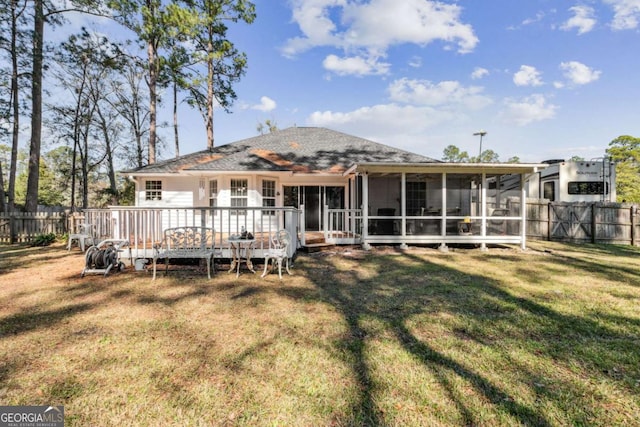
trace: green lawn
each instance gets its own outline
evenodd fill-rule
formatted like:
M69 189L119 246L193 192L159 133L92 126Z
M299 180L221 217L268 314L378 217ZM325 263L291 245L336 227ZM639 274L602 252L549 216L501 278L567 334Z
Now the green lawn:
M221 271L209 282L203 270L185 269L151 281L150 274L128 268L125 273L79 278L84 259L77 250L68 253L61 245L39 248L0 246L0 405L64 405L68 426L252 425L263 426L513 426L640 426L640 248L618 246L572 245L531 241L529 251L507 248L453 250L445 254L435 249L415 248L400 253L389 247L365 252L356 249L297 256L292 276L269 275L266 279L246 273L237 278Z

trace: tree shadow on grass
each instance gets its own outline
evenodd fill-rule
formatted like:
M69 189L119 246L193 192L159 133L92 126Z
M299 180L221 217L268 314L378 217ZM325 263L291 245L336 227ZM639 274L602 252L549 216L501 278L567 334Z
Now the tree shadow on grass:
M556 244L550 244L551 249L547 253L549 264L557 265L559 269L569 265L580 271L585 275L593 275L607 280L612 279L619 280L624 278L626 283L640 288L640 272L633 261L640 258L640 248L629 246L594 244L576 244L564 243L560 246Z
M65 250L64 252L59 244L51 246L41 247L36 247L24 244L8 245L4 244L0 244L0 276L18 269L23 269L28 266L32 266L35 264L42 264L62 262L70 254Z
M373 426L385 424L382 413L375 405L374 388L365 350L368 332L360 324L364 317L376 318L385 322L391 329L405 350L418 358L425 366L429 367L455 404L464 420L464 425L474 425L477 421L470 410L466 408L464 400L457 395L449 381L443 374L443 370L449 370L470 382L487 399L494 404L498 405L525 424L540 426L551 425L548 421L531 409L516 403L512 397L478 373L470 370L454 360L433 349L413 335L405 325L409 317L422 311L422 302L415 300L413 304L395 304L407 302L413 297L425 297L414 293L413 289L400 281L392 282L384 282L377 280L362 280L354 276L350 280L346 280L342 271L342 281L319 281L315 283L320 292L320 299L329 303L339 311L345 319L348 329L345 346L351 353L352 369L356 376L360 393L359 401L353 412L354 422ZM378 260L385 263L374 267L391 271L407 268L390 257L384 257ZM362 294L363 289L374 295L384 295L389 289L394 294L388 300L372 304L366 296ZM332 269L330 263L323 263L325 271ZM351 282L351 286L344 283Z
M48 310L33 309L22 312L0 319L0 337L7 335L14 335L26 333L38 329L51 327L67 318L74 316L91 309L92 304L77 304L60 307L56 309Z
M334 307L344 318L348 331L339 346L347 350L349 363L358 383L359 399L352 409L352 420L345 420L346 424L383 425L388 421L376 403L374 380L366 352L368 330L363 324L363 319L375 319L384 323L405 350L429 369L454 403L466 426L483 422L450 382L451 374L469 384L482 399L491 403L497 411L523 425L547 426L555 423L534 406L529 406L494 382L486 375L443 353L415 335L407 324L415 316L442 312L454 315L469 326L458 333L483 345L490 346L502 338L535 342L544 357L564 363L586 364L588 368L601 373L616 363L631 367L635 356L629 347L619 343L631 343L634 339L593 320L561 313L530 299L513 295L494 280L433 264L423 258L407 254L402 257L372 256L360 261L360 268L348 271L336 267L329 257L309 257L299 260L316 289L304 293L285 287L275 291L291 298L317 299ZM605 347L593 355L589 349L576 353L571 343L594 339ZM553 393L535 389L536 394L545 394L560 407L569 410L572 405L589 404L585 402L558 402L559 397ZM580 412L564 415L571 423L589 423ZM526 383L535 384L539 375L522 367ZM493 329L482 327L492 322L499 324L498 331L507 335L497 338ZM567 390L576 385L567 383L557 386ZM361 276L363 269L373 273L370 278ZM608 337L601 343L597 337ZM515 324L516 332L510 332Z

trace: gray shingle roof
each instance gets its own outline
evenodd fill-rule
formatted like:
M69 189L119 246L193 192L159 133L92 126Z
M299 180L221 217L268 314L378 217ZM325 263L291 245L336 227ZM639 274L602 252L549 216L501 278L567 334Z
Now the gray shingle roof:
M394 163L432 163L440 161L357 137L324 128L308 127L292 127L216 147L211 151L205 150L149 165L129 172L149 174L160 173L177 173L184 171L288 171L303 173L333 173L340 174L355 164L375 162Z

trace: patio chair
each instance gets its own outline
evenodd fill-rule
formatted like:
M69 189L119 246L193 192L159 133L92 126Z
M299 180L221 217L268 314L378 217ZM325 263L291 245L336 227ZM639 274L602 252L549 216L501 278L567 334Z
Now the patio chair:
M272 272L275 267L277 262L279 277L282 281L282 265L284 262L287 273L291 275L289 267L289 257L288 248L291 243L291 238L290 233L286 230L283 229L278 231L275 235L271 237L269 248L265 253L264 270L261 277L265 277L267 273L267 269L270 262L272 263L271 270Z
M85 245L88 240L92 246L94 243L94 225L86 223L80 223L82 224L77 224L75 232L70 234L68 238L67 250L70 251L73 241L76 241L82 252L85 252Z

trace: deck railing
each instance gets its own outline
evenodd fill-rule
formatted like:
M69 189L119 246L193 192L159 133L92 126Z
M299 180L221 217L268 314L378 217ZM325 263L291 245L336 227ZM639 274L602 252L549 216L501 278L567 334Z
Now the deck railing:
M330 209L326 205L324 210L325 214L324 220L325 228L324 232L325 241L329 243L342 244L357 244L361 243L362 224L362 213L361 209Z
M522 219L518 211L510 212L506 209L491 209L491 214L475 216L460 215L459 209L447 210L443 215L438 212L426 212L422 215L403 216L399 215L368 215L366 224L360 209L330 209L326 206L324 210L325 238L327 242L339 244L365 244L369 243L396 244L430 244L463 243L481 244L494 243L522 243L523 239L521 229Z
M292 256L297 247L299 228L299 210L289 207L254 207L230 208L226 207L196 208L187 207L179 208L111 207L107 209L88 209L84 211L84 218L74 217L76 221L93 224L97 240L108 239L121 239L128 240L133 258L149 258L153 256L153 245L160 242L163 237L163 230L174 227L185 226L194 226L213 227L216 232L216 246L219 250L217 256L230 257L228 238L232 235L241 234L243 230L254 235L256 241L254 257L262 257L263 252L269 248L270 237L283 228L287 229L295 240L291 247Z

